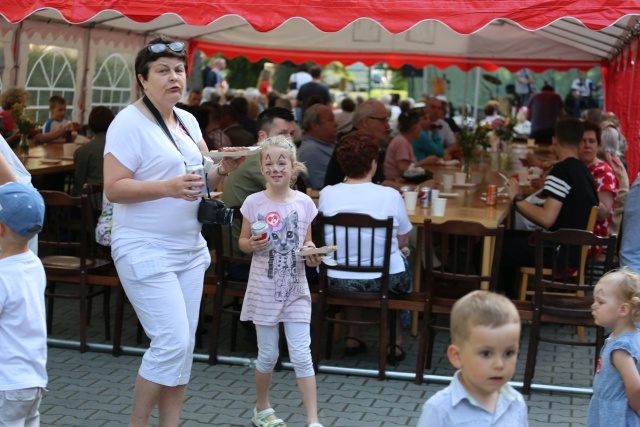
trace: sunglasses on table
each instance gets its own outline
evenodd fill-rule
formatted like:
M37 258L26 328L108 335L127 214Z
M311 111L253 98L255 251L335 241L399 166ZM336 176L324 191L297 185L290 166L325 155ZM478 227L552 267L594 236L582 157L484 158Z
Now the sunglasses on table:
M148 45L148 50L154 53L159 53L164 52L168 50L175 52L183 52L185 45L183 42L176 41L178 42L164 43L157 43Z

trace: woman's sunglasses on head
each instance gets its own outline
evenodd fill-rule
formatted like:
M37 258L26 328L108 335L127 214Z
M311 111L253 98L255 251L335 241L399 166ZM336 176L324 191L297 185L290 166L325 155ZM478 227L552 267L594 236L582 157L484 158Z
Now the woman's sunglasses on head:
M148 45L149 50L154 53L160 53L165 51L170 50L174 52L183 52L185 45L183 42L176 41L178 42L164 43L157 43Z

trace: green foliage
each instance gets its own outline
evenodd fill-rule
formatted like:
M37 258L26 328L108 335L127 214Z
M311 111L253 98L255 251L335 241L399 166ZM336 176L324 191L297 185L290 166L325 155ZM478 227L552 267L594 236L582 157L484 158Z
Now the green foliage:
M401 91L407 91L407 80L402 74L401 70L399 69L392 69L392 76L391 81L392 87L394 90Z
M226 80L230 88L239 89L244 89L248 87L257 87L259 74L267 61L265 58L255 63L249 61L244 57L240 56L227 61L227 67Z
M281 64L274 64L274 72L271 79L272 89L281 93L286 93L290 76L297 71L297 65L290 61L285 61Z

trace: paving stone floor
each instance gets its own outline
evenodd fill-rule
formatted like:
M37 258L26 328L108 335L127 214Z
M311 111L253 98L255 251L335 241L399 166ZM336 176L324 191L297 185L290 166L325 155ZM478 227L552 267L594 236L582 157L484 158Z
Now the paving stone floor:
M134 380L140 361L139 355L124 355L117 358L103 351L112 343L104 339L104 330L100 309L101 301L97 298L89 330L90 342L95 344L84 355L75 349L51 345L49 352L49 390L41 404L42 426L125 426L128 419ZM419 386L406 379L389 379L381 381L369 376L346 375L322 372L317 375L320 418L325 426L416 426L423 402L446 385L441 381L428 381ZM228 336L224 337L220 350L220 356L233 356L238 364L219 364L212 366L200 361L206 358L208 334L204 334L204 345L197 353L182 415L182 426L251 426L250 419L255 397L251 361L256 355L255 347L245 339L245 332L240 328L237 348L233 355L229 350ZM579 347L566 347L541 344L534 384L590 389L593 373L593 350ZM525 398L528 405L530 426L585 426L590 395L579 392L532 391L531 396ZM271 403L291 427L304 426L304 413L292 371L286 369L274 374ZM74 301L56 300L53 330L50 337L58 343L78 341L78 310ZM359 358L342 358L337 343L331 360L321 360L321 366L351 367L369 371L376 369L376 330L370 330L365 337L370 350ZM140 344L136 344L136 321L131 307L126 306L123 346L131 353L139 353L149 344L145 336ZM444 354L448 338L445 334L438 334L432 369L426 374L448 377L454 373ZM403 345L408 358L394 367L389 367L391 374L411 373L414 369L418 340L405 331ZM529 329L525 325L520 356L514 382L522 382ZM568 327L549 331L565 336L576 332ZM155 416L151 425L158 425ZM221 330L229 331L226 324Z

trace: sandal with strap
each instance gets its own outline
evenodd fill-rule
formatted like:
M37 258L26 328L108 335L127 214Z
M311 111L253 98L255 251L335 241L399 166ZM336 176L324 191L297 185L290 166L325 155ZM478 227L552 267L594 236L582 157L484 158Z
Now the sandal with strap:
M285 422L277 417L273 408L268 408L262 411L258 412L254 406L254 415L252 418L253 425L257 427L286 427ZM276 416L276 419L268 420L271 415Z
M387 364L394 366L398 363L402 361L406 358L406 354L404 350L397 344L393 345L390 344L386 346L388 351L386 357ZM398 349L400 354L395 354Z

